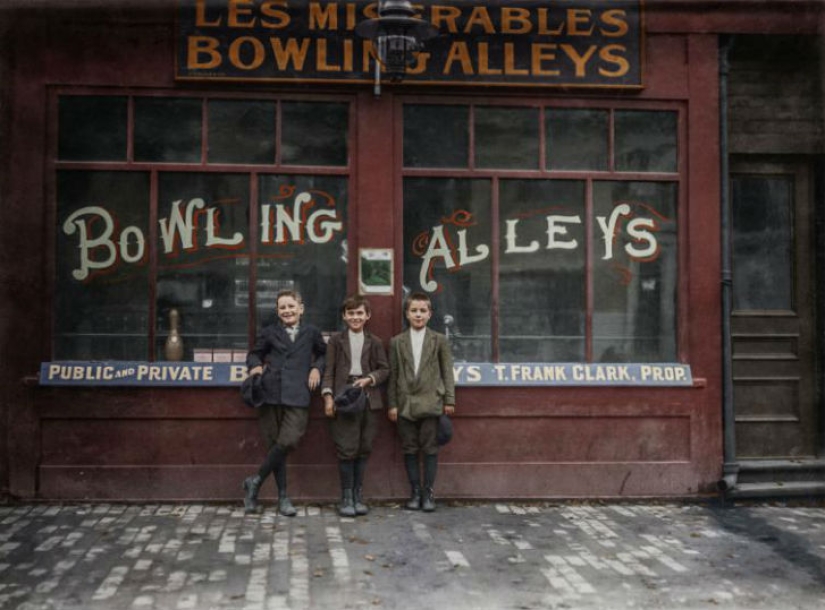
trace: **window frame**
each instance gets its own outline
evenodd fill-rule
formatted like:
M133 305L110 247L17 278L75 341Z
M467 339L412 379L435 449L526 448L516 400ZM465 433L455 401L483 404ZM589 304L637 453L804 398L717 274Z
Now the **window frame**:
M405 95L396 97L395 108L394 158L399 160L395 168L395 200L402 203L395 208L396 240L403 250L403 184L406 178L475 178L491 180L491 214L494 219L500 219L499 180L506 179L585 180L586 247L585 274L585 362L593 363L593 316L594 306L593 265L593 184L597 181L638 181L675 183L677 196L677 294L675 318L676 362L688 363L688 300L689 282L687 270L689 257L688 223L688 156L687 103L678 101L618 100L599 98L532 98L505 96L447 96ZM468 165L467 169L403 167L404 105L416 105L452 105L471 106L468 115ZM517 170L476 168L474 158L474 109L478 106L499 106L539 108L539 169L521 169ZM547 170L545 108L561 109L608 110L608 170ZM614 111L668 111L676 113L677 167L675 172L619 171L615 169ZM500 237L497 222L492 222L493 230L490 241L491 276L491 362L499 362L499 318L500 304L499 295ZM396 260L396 274L403 279L403 260Z
M56 318L57 242L55 236L57 217L57 176L59 171L109 171L140 172L149 173L150 192L147 241L149 306L147 335L148 349L145 361L156 362L157 329L158 233L158 200L159 174L164 173L244 174L249 178L248 222L249 292L247 310L248 346L253 346L259 322L256 303L259 209L259 177L266 175L305 175L342 177L346 179L349 207L356 201L357 113L356 95L268 92L245 92L217 90L189 90L122 88L109 88L86 86L52 86L47 89L47 136L44 185L47 204L46 225L49 229L49 247L46 266L47 288L45 299L47 316L43 352L54 358ZM124 161L66 161L58 159L59 113L59 98L68 96L127 97L127 153ZM198 98L201 103L201 142L200 159L196 162L147 162L134 160L134 99L141 97L173 99L180 98ZM276 102L276 159L270 164L208 163L209 140L208 105L210 100L271 101ZM347 103L347 157L346 166L287 165L281 162L281 138L282 102ZM357 252L355 214L347 214L346 232L349 252ZM348 289L355 284L352 265L348 265L345 282Z

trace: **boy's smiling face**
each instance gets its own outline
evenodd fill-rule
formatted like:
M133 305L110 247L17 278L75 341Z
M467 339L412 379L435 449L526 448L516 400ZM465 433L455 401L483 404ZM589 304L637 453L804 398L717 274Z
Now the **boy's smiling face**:
M358 333L363 331L366 322L370 319L370 315L366 310L366 309L363 305L353 309L346 309L343 315L343 319L350 331Z
M278 299L277 306L277 314L284 326L289 327L295 326L298 323L303 312L303 304L291 296L282 296Z
M419 300L412 300L409 304L406 314L407 319L412 329L419 330L425 328L432 315L432 311L428 302Z

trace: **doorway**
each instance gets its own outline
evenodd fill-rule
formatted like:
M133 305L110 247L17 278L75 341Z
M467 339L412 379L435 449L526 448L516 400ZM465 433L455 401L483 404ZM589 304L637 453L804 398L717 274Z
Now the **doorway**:
M733 393L737 460L786 460L815 458L818 449L819 405L816 388L816 340L814 273L813 194L810 165L804 161L760 162L734 160L731 165L731 207L733 278L731 319Z

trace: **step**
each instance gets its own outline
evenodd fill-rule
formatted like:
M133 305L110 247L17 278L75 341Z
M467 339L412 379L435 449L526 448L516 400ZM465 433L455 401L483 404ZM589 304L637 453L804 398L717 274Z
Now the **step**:
M825 482L825 460L813 458L805 459L773 460L744 460L739 463L738 484L755 483Z
M747 483L738 483L733 489L726 492L726 497L733 499L742 498L774 498L791 497L795 498L808 497L825 497L825 482L817 481L794 481L790 482L769 482Z

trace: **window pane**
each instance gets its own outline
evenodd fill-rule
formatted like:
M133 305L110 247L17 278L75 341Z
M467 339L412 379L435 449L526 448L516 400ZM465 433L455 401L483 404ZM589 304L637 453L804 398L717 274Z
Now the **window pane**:
M274 164L275 158L276 102L265 101L210 100L208 104L208 159L209 163Z
M595 215L593 253L594 263L593 292L594 297L593 326L593 360L602 362L633 361L647 362L675 361L677 355L676 334L678 263L677 240L677 185L673 183L627 182L595 182L594 187L594 209Z
M539 169L539 110L532 108L476 107L474 126L475 150L475 167L502 169Z
M326 331L338 330L341 326L339 307L346 295L347 263L349 256L347 245L347 211L348 201L347 178L328 176L263 176L260 180L260 241L257 272L257 290L256 301L258 327L275 320L276 294L281 289L299 290L304 300L306 321Z
M283 102L282 107L282 160L283 164L298 165L345 166L348 162L348 120L349 104L338 103Z
M146 360L148 353L148 282L146 237L148 233L149 203L149 177L147 173L103 172L64 172L57 173L57 219L54 359L59 360Z
M615 111L615 154L617 171L662 172L677 172L677 113L668 111Z
M504 180L501 184L500 208L501 212L500 235L500 361L505 362L537 362L582 361L585 357L585 235L584 214L585 196L584 181Z
M201 101L196 99L180 99L136 98L134 104L135 120L134 131L134 157L136 161L151 162L199 162L201 158Z
M62 96L59 100L59 121L58 158L62 160L93 161L125 161L127 152L127 97Z
M468 124L469 106L418 105L404 105L404 167L463 168L468 167L469 137Z
M490 226L491 204L489 181L452 179L404 179L404 294L414 291L424 291L431 295L435 312L429 324L434 329L449 335L455 361L485 362L491 359L491 295Z
M608 134L609 124L607 111L597 110L576 110L547 108L545 112L546 130L546 159L548 169L561 170L608 170Z
M248 350L246 293L242 288L248 285L248 226L249 180L247 176L230 174L162 173L159 177L158 211L159 225L157 294L156 358L165 360L164 344L169 334L172 309L177 310L179 318L179 330L184 346L183 360L193 360L194 349L240 350Z
M733 236L733 308L739 310L792 310L792 252L793 234L792 229L793 177L776 176L736 175L732 178L732 214Z

